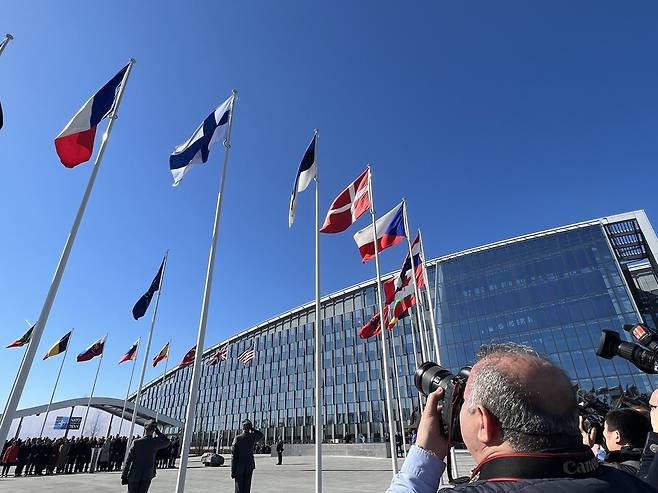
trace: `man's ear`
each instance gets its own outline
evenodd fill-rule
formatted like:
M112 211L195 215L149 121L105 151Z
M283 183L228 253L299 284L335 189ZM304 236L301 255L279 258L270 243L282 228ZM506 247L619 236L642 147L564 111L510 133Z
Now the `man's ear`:
M489 410L479 404L475 411L476 417L478 421L478 440L482 443L487 446L499 445L502 441L502 430L500 426L500 422L498 420Z
M615 443L620 444L618 445L623 445L623 438L621 434L617 429L614 433L614 437Z

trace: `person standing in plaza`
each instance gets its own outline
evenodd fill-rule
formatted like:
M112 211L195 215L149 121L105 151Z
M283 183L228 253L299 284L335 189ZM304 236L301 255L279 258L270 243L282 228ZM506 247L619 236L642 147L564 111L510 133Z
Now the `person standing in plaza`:
M282 459L284 448L284 443L282 439L277 440L276 448L278 460L277 465L282 465Z
M155 421L151 421L144 427L144 436L133 441L123 468L121 478L122 485L128 485L128 493L146 493L152 480L156 475L156 455L158 451L170 445L170 440L158 430L157 425Z
M252 423L249 419L245 419L242 424L243 426L243 433L235 437L232 446L231 476L235 481L235 493L250 493L252 475L255 468L254 450L255 444L264 438L263 434L259 431L254 429Z

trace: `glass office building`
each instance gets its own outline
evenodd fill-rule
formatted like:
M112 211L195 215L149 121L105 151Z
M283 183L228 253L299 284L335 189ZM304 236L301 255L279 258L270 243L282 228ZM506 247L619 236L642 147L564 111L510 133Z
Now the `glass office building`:
M594 388L636 385L642 392L650 392L656 381L620 358L605 360L594 355L602 329L620 330L624 324L643 322L655 327L658 310L657 256L658 241L644 211L636 211L522 236L427 261L430 293L433 301L442 364L454 371L472 362L481 344L509 341L524 343L553 358L582 388ZM314 302L284 313L216 344L203 353L206 360L226 342L230 343L228 360L212 367L204 364L196 413L195 431L229 442L247 417L271 439L282 435L287 442L306 443L313 442L314 402L313 334ZM376 302L374 279L322 298L324 437L328 441L362 433L369 441L381 441L388 432L380 337L361 340L356 332L374 314ZM419 401L413 383L414 372L420 359L420 339L408 316L388 335L390 369L393 365L391 344L395 345L399 387L393 382L396 426L400 429L399 408L406 426ZM146 387L142 404L178 420L184 420L192 368L175 368ZM257 356L247 365L238 361L237 356L254 343ZM425 310L426 324L431 320Z

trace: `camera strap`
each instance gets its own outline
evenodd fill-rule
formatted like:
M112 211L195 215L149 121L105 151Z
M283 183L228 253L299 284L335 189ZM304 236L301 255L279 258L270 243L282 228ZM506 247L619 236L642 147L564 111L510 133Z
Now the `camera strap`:
M480 463L473 472L470 481L513 481L527 479L572 478L592 477L598 474L600 465L589 448L585 447L576 451L551 453L547 452L506 454L493 456Z

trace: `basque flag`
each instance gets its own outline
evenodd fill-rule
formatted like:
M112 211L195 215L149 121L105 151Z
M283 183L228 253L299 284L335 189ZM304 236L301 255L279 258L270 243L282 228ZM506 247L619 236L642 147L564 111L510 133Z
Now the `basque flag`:
M119 361L118 364L120 364L127 361L131 361L136 359L137 355L137 351L140 340L139 338L132 346L128 351L129 352L125 353Z
M69 343L70 338L72 334L72 331L70 331L53 345L44 356L43 361L52 356L55 356L62 353L66 351Z
M104 346L106 338L105 336L95 342L88 348L77 356L77 362L83 362L88 361L94 358L103 354Z
M396 244L406 238L404 219L404 202L401 203L383 216L375 222L377 233L377 244L379 252ZM373 229L373 224L359 231L354 235L354 239L358 247L363 263L375 257L375 249Z
M294 217L296 209L296 205L297 193L305 190L316 175L317 167L315 153L317 138L317 130L304 154L297 173L290 201L289 218L289 227L291 227L294 221Z
M89 160L92 156L97 125L110 113L114 105L117 92L123 80L129 64L122 69L94 95L85 103L55 139L55 145L56 151L63 165L67 167L72 168Z
M181 361L180 365L181 367L185 367L190 365L194 362L195 358L196 350L196 345L186 353Z
M344 231L348 228L364 213L369 209L371 204L369 187L370 179L370 171L368 167L366 170L335 198L331 205L326 217L323 225L319 231L323 233L338 233Z
M209 149L214 143L225 140L233 104L234 97L232 95L203 121L188 140L182 144L176 147L170 157L170 169L174 179L173 186L177 186L185 175L193 165L206 163L209 156Z

